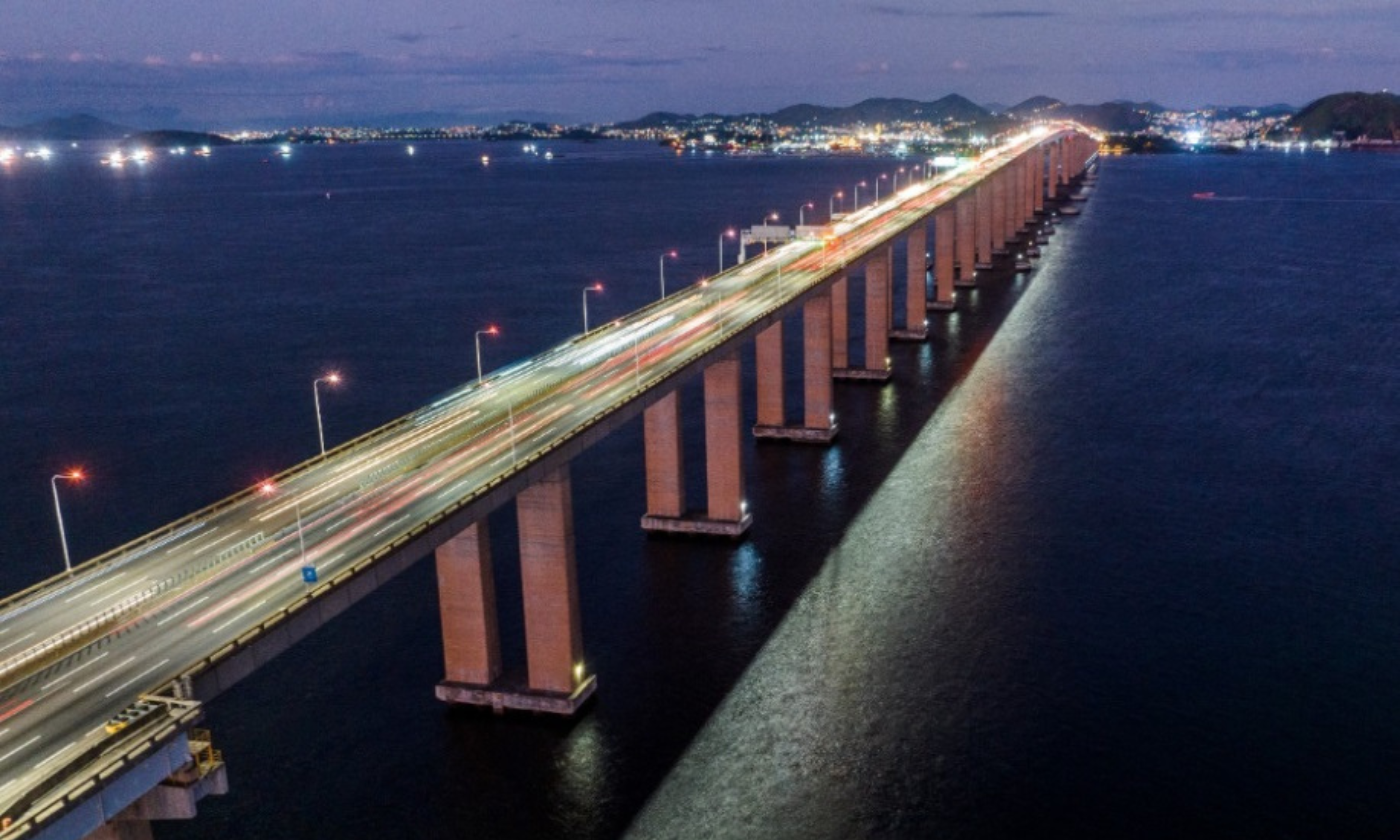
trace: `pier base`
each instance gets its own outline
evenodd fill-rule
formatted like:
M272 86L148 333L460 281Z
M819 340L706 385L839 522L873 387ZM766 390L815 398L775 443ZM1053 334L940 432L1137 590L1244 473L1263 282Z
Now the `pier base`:
M896 340L918 342L926 340L928 336L928 330L926 324L916 329L895 329L890 332L890 338ZM935 302L926 302L926 309L931 310L935 308Z
M889 380L893 371L889 368L880 369L852 368L848 367L833 370L832 375L835 379L882 382Z
M712 519L707 516L698 514L689 514L679 517L658 516L649 514L641 518L641 529L649 533L674 534L697 536L716 536L737 539L745 533L752 523L752 515L745 511L738 520L722 519Z
M948 301L929 301L927 304L927 310L933 312L950 312L956 310L956 300ZM968 283L961 287L967 288L976 284ZM955 288L959 284L955 282Z
M837 434L837 425L833 423L828 428L818 428L802 426L774 425L754 425L753 430L754 437L760 439L783 440L801 443L826 444L831 442Z
M488 686L446 681L439 682L434 691L438 700L452 704L488 707L498 714L504 713L506 709L569 716L574 715L595 692L597 684L596 674L587 676L571 694L534 690L530 689L522 675L509 675L501 678Z

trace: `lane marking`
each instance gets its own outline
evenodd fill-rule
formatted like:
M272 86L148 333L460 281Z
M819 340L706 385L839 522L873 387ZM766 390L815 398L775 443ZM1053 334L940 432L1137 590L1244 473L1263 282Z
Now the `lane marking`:
M35 735L32 739L0 756L0 764L42 739L42 735Z
M134 683L167 664L171 661L170 658L166 658L157 664L138 674L115 688L104 696L108 699L112 697Z
M265 598L248 608L240 612L224 623L212 629L211 634L216 635L245 616L267 603L268 599Z
M31 631L31 632L22 637L19 638L0 648L0 653L36 635L36 631Z
M170 614L156 622L157 626L163 626L167 623L210 599L211 595L205 595L175 612Z
M78 673L102 660L109 655L110 651L105 651L93 659L73 669L67 674L47 684L40 687L41 692L49 689L69 680Z
M82 692L96 683L108 677L125 666L130 664L136 660L136 656L133 655L121 663L114 666L110 669L73 689L72 693L76 695Z

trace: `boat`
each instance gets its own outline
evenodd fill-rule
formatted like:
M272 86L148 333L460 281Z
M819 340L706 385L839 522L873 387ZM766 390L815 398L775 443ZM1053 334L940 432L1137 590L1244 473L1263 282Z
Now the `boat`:
M1081 211L1079 208L1071 205L1067 205L1059 209L1060 214L1068 216L1079 215Z
M1207 191L1208 192L1201 192L1193 193L1192 198L1198 200L1209 200L1215 198L1216 193Z

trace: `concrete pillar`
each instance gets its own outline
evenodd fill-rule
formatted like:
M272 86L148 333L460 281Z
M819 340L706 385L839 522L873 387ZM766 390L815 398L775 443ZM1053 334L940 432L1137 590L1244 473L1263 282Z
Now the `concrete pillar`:
M704 372L707 499L707 520L727 526L721 533L735 537L746 529L750 521L746 506L742 457L742 420L741 371L739 356L732 354L710 364Z
M1047 156L1046 196L1047 200L1053 201L1056 197L1057 193L1059 158L1059 141L1048 143Z
M990 176L991 220L991 230L992 240L990 253L995 256L1006 254L1005 243L1008 237L1006 230L1006 203L1005 196L1006 188L1004 171L999 171Z
M572 695L585 681L576 571L570 477L566 465L524 490L516 497L526 640L528 684L530 691Z
M686 513L684 472L684 453L678 391L674 390L647 408L644 413L644 434L647 510L649 516L680 518Z
M785 422L783 354L783 326L781 320L759 333L756 339L757 420L758 426L783 426Z
M891 305L891 249L886 247L872 256L865 265L865 304L866 314L865 337L865 357L863 366L854 378L882 380L889 379L889 332Z
M928 336L926 317L927 293L926 289L928 260L927 224L921 221L910 229L907 239L906 284L904 328L891 331L891 337L902 340L923 341Z
M935 290L934 300L927 305L930 310L949 311L955 309L953 268L954 264L956 215L956 208L951 205L944 205L935 214L934 276Z
M991 189L990 184L985 178L975 189L975 230L976 252L975 269L986 270L992 268L992 264Z
M805 443L829 443L836 435L836 426L832 412L832 298L829 290L809 297L803 306L803 368L804 390L803 423L799 425L785 425L781 412L764 412L762 374L765 356L778 352L772 349L765 350L762 342L768 331L760 334L758 348L760 382L759 389L759 422L752 431L759 439L774 439Z
M832 321L833 309L831 293L824 293L809 298L804 305L804 426L808 429L826 431L828 441L835 435L836 427L833 417L832 388Z
M1035 175L1034 171L1036 160L1037 150L1033 148L1023 156L1022 169L1023 176L1022 183L1022 228L1026 229L1033 223L1035 212Z
M1017 162L1013 161L1001 174L1004 182L1003 200L1005 208L1003 218L1004 226L1002 231L1003 241L1007 243L1009 252L1009 245L1016 237L1016 233L1019 223L1017 210L1019 203L1018 192L1018 180L1016 176Z
M832 311L831 316L831 355L833 372L849 368L849 332L848 277L844 275L834 281L831 290Z
M956 201L956 245L955 258L956 270L955 285L961 287L971 287L975 285L975 195L971 192L965 192Z
M1060 145L1060 164L1058 178L1058 185L1062 186L1067 184L1069 179L1069 171L1071 167L1071 161L1072 153L1070 148L1069 141L1062 141Z
M1043 213L1045 204L1045 171L1046 163L1044 147L1037 147L1034 153L1032 162L1033 178L1033 211L1037 214Z
M435 553L445 666L445 682L479 686L488 686L500 676L501 667L494 578L487 523L483 521L474 524L436 549Z

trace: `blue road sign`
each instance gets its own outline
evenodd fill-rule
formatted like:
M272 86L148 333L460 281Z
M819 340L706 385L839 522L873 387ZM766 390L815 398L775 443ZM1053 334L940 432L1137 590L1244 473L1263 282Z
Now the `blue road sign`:
M310 565L302 567L302 578L305 583L316 583L318 580L317 572L315 567Z

